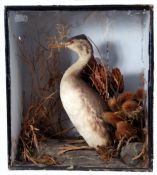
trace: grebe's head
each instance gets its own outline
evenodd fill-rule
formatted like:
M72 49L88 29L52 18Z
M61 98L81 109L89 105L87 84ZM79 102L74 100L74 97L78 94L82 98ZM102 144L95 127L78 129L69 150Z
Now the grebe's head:
M77 55L84 56L82 55L87 55L91 56L93 53L93 49L91 44L85 35L81 34L83 35L79 35L71 38L65 43L65 47L70 49L77 53L79 54Z

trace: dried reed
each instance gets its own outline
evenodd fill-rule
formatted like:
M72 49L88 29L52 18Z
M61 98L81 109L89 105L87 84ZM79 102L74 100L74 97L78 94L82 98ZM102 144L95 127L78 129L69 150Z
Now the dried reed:
M123 76L119 68L114 68L110 71L106 66L102 64L98 64L94 58L92 58L82 72L83 79L90 84L92 81L92 85L97 92L104 98L104 103L108 105L108 111L105 111L102 115L102 119L107 123L113 126L116 133L111 133L114 145L110 147L99 147L97 151L100 154L100 158L104 160L110 160L113 156L118 156L122 146L127 144L132 141L136 141L137 140L143 142L144 147L140 154L134 158L137 159L143 157L144 161L147 158L145 148L147 144L145 142L145 134L143 131L146 122L144 110L145 108L144 104L145 98L145 93L143 87L142 87L135 92L136 93L124 91L124 83Z
M60 136L69 130L64 129L62 126L62 122L61 115L62 107L58 92L60 80L62 75L59 70L59 55L58 50L51 52L38 40L34 39L30 37L31 43L35 42L36 46L30 52L26 41L24 35L22 42L17 39L17 43L19 50L19 57L23 62L28 70L31 78L31 88L29 93L30 97L23 97L23 102L27 101L27 106L25 102L23 108L23 119L20 136L19 145L19 156L20 160L25 161L29 161L35 164L57 165L58 161L53 157L49 155L42 155L39 157L36 153L38 152L40 143L48 138L52 138L54 136ZM57 25L57 29L58 33L53 38L53 42L57 42L57 38L60 42L68 33L68 28L61 25ZM52 38L49 38L47 42L52 42ZM42 42L45 43L45 41Z

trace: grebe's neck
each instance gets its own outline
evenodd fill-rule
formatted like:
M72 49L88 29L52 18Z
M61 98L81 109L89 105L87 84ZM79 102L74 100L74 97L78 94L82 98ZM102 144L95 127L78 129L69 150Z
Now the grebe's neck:
M76 77L80 75L80 73L82 70L87 64L92 56L92 54L85 54L83 55L79 55L79 57L77 61L72 65L68 68L64 74L64 77L75 76L76 76Z

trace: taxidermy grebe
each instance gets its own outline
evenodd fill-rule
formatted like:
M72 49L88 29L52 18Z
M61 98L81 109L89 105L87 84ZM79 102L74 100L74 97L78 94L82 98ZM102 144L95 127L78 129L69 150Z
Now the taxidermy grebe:
M87 64L93 55L93 49L91 44L85 35L80 35L72 38L65 43L64 47L68 48L78 54L78 58L76 62L66 70L62 78L60 85L60 95L63 106L69 117L71 121L76 128L79 133L85 140L90 147L97 148L97 146L106 146L111 143L110 136L108 130L108 125L101 120L101 116L105 109L104 108L101 97L81 78L80 74L82 70Z

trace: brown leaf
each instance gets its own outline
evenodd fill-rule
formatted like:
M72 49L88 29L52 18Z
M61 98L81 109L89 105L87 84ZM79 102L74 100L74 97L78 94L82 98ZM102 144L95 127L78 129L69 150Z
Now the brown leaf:
M97 64L94 71L92 73L90 77L91 80L94 86L99 93L99 94L105 98L108 98L108 73L107 69L102 65L101 64Z
M126 91L120 94L119 95L117 98L117 102L120 107L124 102L128 100L132 100L133 98L133 93L132 92L128 92Z
M129 101L124 102L122 106L122 109L125 114L127 114L131 112L136 110L138 106L138 103L132 100L127 100Z
M109 98L107 102L108 106L112 112L113 110L114 112L118 110L118 106L117 101L115 97L111 97L113 98Z
M82 70L81 74L84 80L96 89L99 94L106 99L108 99L109 95L112 96L113 96L115 92L121 93L124 89L124 84L123 77L119 69L117 68L112 69L112 72L110 72L106 66L102 64L98 64L96 60L92 57L85 68Z
M108 73L107 69L104 65L100 64L98 64L96 60L92 57L85 68L82 70L81 74L83 79L87 82L93 87L95 88L100 95L106 98L108 95Z
M136 119L137 120L141 117L142 119L143 107L144 106L140 106L137 102L132 100L127 100L129 101L124 102L122 106L122 110L124 113L128 118L128 119L132 119L132 120Z
M143 101L146 95L144 89L142 88L140 88L135 92L134 97L135 99L139 101Z
M137 131L133 126L132 128L132 125L124 121L121 121L116 124L117 129L115 134L118 140L120 140L125 137L125 138L129 138L136 135Z
M113 70L112 68L111 77L111 82L112 86L116 92L120 93L123 92L124 88L124 84L123 75L121 73L120 69L116 68L114 68Z
M121 121L122 121L122 118L116 114L112 112L104 112L102 115L103 122L104 120L105 122L110 124L114 126L115 128L116 126L116 124Z

